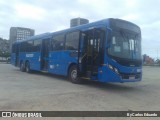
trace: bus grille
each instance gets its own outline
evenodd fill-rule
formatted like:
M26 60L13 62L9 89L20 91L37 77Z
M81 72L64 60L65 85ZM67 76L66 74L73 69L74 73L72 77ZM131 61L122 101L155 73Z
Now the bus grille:
M124 79L128 79L133 76L134 77L136 78L134 79L138 79L142 76L141 75L140 73L134 74L127 74L121 73L121 78Z

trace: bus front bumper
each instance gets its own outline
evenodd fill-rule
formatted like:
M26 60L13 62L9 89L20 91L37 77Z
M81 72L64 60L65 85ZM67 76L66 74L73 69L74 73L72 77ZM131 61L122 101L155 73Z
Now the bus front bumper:
M106 67L103 67L99 69L98 74L98 81L103 82L118 82L122 83L127 82L137 82L142 80L142 72L126 73L117 73L110 69Z

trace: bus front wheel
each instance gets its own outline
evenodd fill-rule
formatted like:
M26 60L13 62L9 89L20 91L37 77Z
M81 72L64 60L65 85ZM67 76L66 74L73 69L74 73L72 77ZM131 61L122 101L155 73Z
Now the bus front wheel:
M82 83L82 79L78 78L77 73L77 67L78 66L74 65L70 67L72 68L69 69L69 75L68 73L69 80L73 83L78 84Z
M29 73L31 72L30 67L30 66L29 62L26 62L26 72Z

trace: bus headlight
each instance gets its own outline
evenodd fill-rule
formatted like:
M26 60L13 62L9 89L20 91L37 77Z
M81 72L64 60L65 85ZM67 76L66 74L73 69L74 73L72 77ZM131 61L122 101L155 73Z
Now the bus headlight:
M108 67L112 70L118 74L119 74L119 73L118 69L109 64Z
M119 73L119 72L117 68L114 68L114 70L118 75Z
M113 70L113 66L112 65L108 65L108 67L112 70Z

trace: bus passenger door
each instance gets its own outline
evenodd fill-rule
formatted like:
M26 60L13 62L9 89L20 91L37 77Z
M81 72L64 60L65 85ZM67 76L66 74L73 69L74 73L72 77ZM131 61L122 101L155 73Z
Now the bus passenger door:
M105 34L104 30L98 29L94 29L86 31L82 33L81 32L81 37L79 45L79 51L78 60L79 72L79 76L83 77L84 78L91 79L92 76L96 76L98 73L98 67L102 64L103 64L104 55L103 51L105 50L103 48L104 44L104 32Z
M47 71L48 69L49 55L49 50L50 46L49 48L50 39L48 37L47 39L43 39L42 41L42 45L41 56L41 70Z

